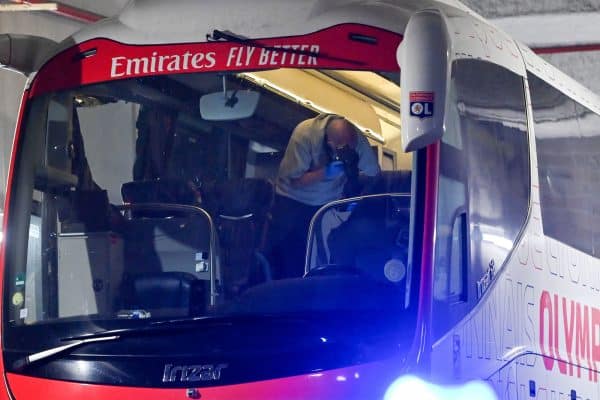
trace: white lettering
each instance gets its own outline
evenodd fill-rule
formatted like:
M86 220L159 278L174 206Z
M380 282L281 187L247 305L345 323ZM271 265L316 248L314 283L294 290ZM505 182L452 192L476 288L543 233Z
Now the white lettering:
M281 65L284 65L286 60L286 59L288 52L284 49L289 49L289 45L285 45L281 46L282 45L277 45L273 47L279 48L283 48L284 50L284 51L281 52L281 62L280 60Z
M211 68L216 64L216 60L215 59L216 53L214 52L208 52L210 53L206 53L206 60L210 61L204 67Z
M198 69L202 68L203 66L201 62L204 58L204 54L202 53L197 53L193 55L191 60L191 64L193 68Z
M292 56L291 57L290 62L290 64L294 64L295 62L297 53L293 52L289 54ZM300 46L298 45L293 45L291 46L292 50L298 50Z
M126 73L122 72L118 73L116 68L122 66L122 63L119 62L119 60L126 60L126 57L120 57L116 57L112 58L111 63L111 72L110 76L113 77L119 77L124 75Z
M158 53L155 50L152 54L151 60L150 71L151 72L153 73L156 72L156 57Z
M240 49L237 47L232 47L229 52L226 65L227 67L231 66L231 63L234 58L235 58L235 53Z
M277 58L279 54L279 52L274 50L272 51L271 52L270 61L270 65L277 65L278 63Z
M315 55L319 53L320 49L319 45L312 45L310 48L310 52L314 54L310 56L308 61L308 65L317 65L317 58Z
M170 71L179 71L180 69L180 56L178 55L173 55L169 58L171 58L171 60L167 66L167 70Z
M250 65L251 59L253 54L256 49L257 48L252 47L248 47L246 53L246 60L245 64L246 66Z
M298 58L298 65L305 65L305 61L304 60L305 56L304 54L300 54ZM307 45L302 45L300 48L300 50L304 52L305 51L307 50L309 46Z
M140 74L141 72L146 73L148 72L148 58L144 57L140 58L137 58L127 59L127 68L126 66L127 75L136 74ZM140 66L142 67L140 71Z
M266 65L269 59L269 52L268 50L263 48L264 49L261 49L259 60L259 65Z
M187 70L189 68L188 64L189 60L189 56L190 57L192 53L188 51L184 53L183 58L183 70Z
M163 55L159 56L158 72L163 72L164 70L163 66L164 60L168 60L169 56L161 56Z

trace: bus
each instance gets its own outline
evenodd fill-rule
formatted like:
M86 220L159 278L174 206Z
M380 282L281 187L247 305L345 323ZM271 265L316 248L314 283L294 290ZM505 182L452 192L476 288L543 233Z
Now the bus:
M600 167L600 99L457 1L241 0L168 1L132 0L118 16L90 25L60 43L6 33L0 37L0 64L29 75L18 117L4 207L2 251L1 398L12 399L373 399L434 398L428 384L455 385L481 380L500 399L599 399L598 366L600 359L600 204L598 186ZM274 213L273 202L281 194L279 169L295 128L303 121L329 114L348 120L379 166L376 176L350 175L349 161L344 160L343 194L315 207L301 239L283 240L272 232L277 223L300 227L293 213ZM301 264L300 272L281 274L288 261ZM463 392L453 398L484 398ZM322 165L313 161L308 172Z

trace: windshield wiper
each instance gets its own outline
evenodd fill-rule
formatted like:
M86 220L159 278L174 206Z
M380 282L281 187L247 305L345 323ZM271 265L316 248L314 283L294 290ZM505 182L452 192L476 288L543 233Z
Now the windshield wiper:
M27 356L14 362L13 367L18 370L38 361L45 359L60 353L65 352L71 349L85 344L103 341L110 341L117 340L121 337L117 335L109 336L94 337L76 340L75 342L41 351Z
M289 48L269 46L258 42L258 41L244 37L228 31L223 31L214 29L212 34L207 34L207 39L213 41L221 41L223 40L241 44L253 47L262 48L268 50L308 56L313 57L326 59L348 63L356 65L364 65L365 63L360 61L327 55L327 54L318 52Z
M209 316L185 318L165 320L152 322L147 325L141 327L106 330L68 337L60 339L63 341L84 340L111 337L115 336L122 337L132 335L168 331L175 327L181 327L187 325L191 327L196 327L198 323L204 323L208 325L215 325L230 324L242 322L255 322L259 320L263 321L268 320L305 321L305 319L294 316L284 316L268 314L235 314L224 316Z
M218 317L212 316L185 318L160 321L156 321L142 327L117 329L107 330L80 335L62 338L61 341L73 341L73 342L38 352L25 357L14 362L13 367L18 370L36 362L85 344L104 341L113 341L129 335L136 335L148 333L169 332L174 327L181 327L187 325L191 327L195 327L197 323L204 323L217 325L222 324L232 324L238 322L251 322L255 323L258 319L264 322L266 320L274 320L299 321L306 322L306 319L294 316L283 316L267 314L240 314L238 315L222 316Z

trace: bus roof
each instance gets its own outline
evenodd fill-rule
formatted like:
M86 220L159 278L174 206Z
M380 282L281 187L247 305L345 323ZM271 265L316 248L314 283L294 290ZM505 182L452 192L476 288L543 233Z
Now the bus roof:
M384 0L368 2L352 0L215 0L180 0L167 2L155 0L131 0L118 16L86 27L72 37L72 42L78 43L93 38L102 37L132 44L147 44L197 42L206 41L206 37L213 29L226 30L241 36L253 38L279 37L305 34L343 23L359 23L402 33L410 15L421 9L432 8L442 9L450 15L475 14L459 2L452 0L410 0L406 1Z
M237 36L255 39L303 35L341 24L363 24L402 34L411 15L416 11L430 8L441 9L446 16L470 24L475 31L485 27L484 32L493 42L500 41L499 52L491 46L483 46L475 40L464 41L466 32L449 32L457 38L454 51L462 57L483 58L483 52L489 61L495 62L521 74L526 69L551 82L554 86L598 112L600 108L600 97L551 66L525 46L516 42L505 33L458 1L454 0L388 0L368 1L346 0L221 0L173 0L166 2L158 0L133 0L116 16L87 26L61 43L51 55L77 44L96 38L107 38L121 43L145 45L206 42L214 30L229 32ZM463 52L464 45L473 51ZM518 52L522 55L525 63L517 56ZM486 54L490 51L497 54Z

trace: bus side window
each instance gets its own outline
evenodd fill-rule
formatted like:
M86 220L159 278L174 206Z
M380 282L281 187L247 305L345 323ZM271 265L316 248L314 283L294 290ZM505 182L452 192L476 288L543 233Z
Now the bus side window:
M530 72L528 78L532 104L538 165L541 213L544 234L548 236L597 258L600 257L600 219L598 212L600 205L597 188L598 176L598 149L600 145L600 115L580 104Z
M444 134L441 145L437 233L435 262L434 305L434 336L439 337L464 317L485 294L506 262L525 223L529 205L530 169L523 77L492 63L470 59L461 59L453 62Z

